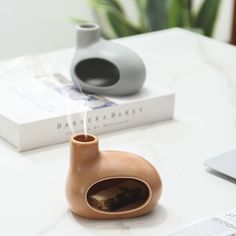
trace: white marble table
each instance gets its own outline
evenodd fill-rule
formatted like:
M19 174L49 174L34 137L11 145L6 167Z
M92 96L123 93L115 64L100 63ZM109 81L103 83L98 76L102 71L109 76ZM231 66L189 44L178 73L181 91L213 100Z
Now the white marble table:
M203 164L204 160L229 150L236 148L236 48L219 42L178 29L157 32L119 40L123 44L135 50L143 59L147 67L148 79L174 90L176 94L176 101L175 120L108 134L100 136L101 147L105 149L117 149L134 152L144 156L157 167L161 174L164 186L163 193L158 207L148 216L132 219L103 221L86 220L75 216L69 211L64 192L64 188L69 158L69 149L68 144L58 145L22 153L18 153L1 139L0 144L0 235L6 236L10 235L35 236L43 235L47 236L76 235L154 235L161 231L165 231L193 220L224 210L236 207L236 182L227 178L210 173Z

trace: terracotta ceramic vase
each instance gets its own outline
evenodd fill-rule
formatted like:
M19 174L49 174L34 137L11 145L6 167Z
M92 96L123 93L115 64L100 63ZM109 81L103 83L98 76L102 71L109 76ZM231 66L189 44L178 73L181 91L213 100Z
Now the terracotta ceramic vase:
M156 169L151 164L141 157L132 153L117 151L99 151L98 138L92 135L77 134L71 137L70 143L71 147L71 155L69 172L66 187L66 194L71 210L76 214L82 217L97 219L105 219L124 218L140 216L148 213L155 207L161 195L162 185L160 177Z

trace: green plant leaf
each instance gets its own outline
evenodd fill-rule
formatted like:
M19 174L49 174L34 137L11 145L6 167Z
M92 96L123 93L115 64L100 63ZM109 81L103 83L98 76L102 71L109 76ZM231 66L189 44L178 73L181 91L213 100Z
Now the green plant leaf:
M131 35L139 34L143 32L142 31L131 23L127 18L119 14L114 14L114 12L107 12L107 16L108 20L112 27L114 32L117 36L118 37L123 37Z
M120 37L127 36L129 34L127 29L126 28L127 26L122 27L120 24L121 24L121 21L119 16L116 15L124 14L124 11L119 1L113 0L105 0L109 2L108 4L115 10L109 11L107 13L107 18L113 30L116 35L116 36ZM118 12L113 12L116 11Z
M164 0L148 0L146 4L147 15L149 23L150 30L152 31L159 30L167 28L168 24L167 15L167 5L168 1Z
M219 8L221 1L222 0L205 0L201 6L199 11L196 17L196 19L194 23L194 26L197 28L202 28L206 36L212 36L214 28L218 13Z
M119 0L89 0L90 4L95 6L97 5L107 7L105 6L111 7L115 10L119 11L119 12L123 13L123 9L122 5L121 5Z
M191 12L191 0L171 0L169 1L168 12L168 26L171 27L179 27L190 28L191 26L191 17L192 19Z
M118 1L119 0L92 0L91 2L97 11L99 11L106 14L108 20L113 30L117 37L121 37L142 33L140 29L133 24L124 13L124 12L121 6Z
M75 24L87 23L89 22L85 20L80 18L72 17L68 20L72 23Z
M136 0L137 12L138 10L139 23L140 27L143 32L148 32L150 27L149 26L147 14L147 0Z

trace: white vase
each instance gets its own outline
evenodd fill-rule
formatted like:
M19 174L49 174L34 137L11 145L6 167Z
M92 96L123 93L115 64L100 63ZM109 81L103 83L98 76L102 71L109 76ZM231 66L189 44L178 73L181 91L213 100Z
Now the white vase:
M137 92L142 86L145 80L146 73L144 64L140 57L134 52L128 48L119 44L106 40L102 39L100 35L100 27L95 24L86 23L77 26L77 47L71 65L71 74L75 85L84 91L101 94L118 96L127 95Z

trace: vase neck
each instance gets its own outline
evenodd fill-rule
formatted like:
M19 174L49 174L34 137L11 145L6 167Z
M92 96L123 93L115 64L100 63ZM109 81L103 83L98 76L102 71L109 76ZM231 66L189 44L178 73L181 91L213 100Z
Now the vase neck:
M77 26L77 47L87 47L99 41L100 37L100 27L96 24L89 23L85 23Z
M72 136L70 141L71 151L71 168L75 170L81 170L82 168L86 168L86 169L91 166L98 160L99 156L99 152L98 139L94 136L81 134L83 135L76 135Z

